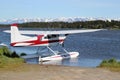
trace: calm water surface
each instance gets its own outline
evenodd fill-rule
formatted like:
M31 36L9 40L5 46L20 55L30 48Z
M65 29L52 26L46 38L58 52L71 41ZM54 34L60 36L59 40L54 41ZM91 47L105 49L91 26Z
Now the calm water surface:
M105 30L107 31L102 31L90 33L74 34L68 36L65 41L64 47L69 51L77 51L81 54L77 57L79 58L73 59L68 59L60 61L56 61L44 63L47 64L54 64L63 65L72 66L89 67L94 67L98 66L103 59L116 58L119 60L120 60L120 30ZM10 49L19 53L25 52L23 53L31 54L35 53L38 47L13 47L9 46ZM8 45L9 45L10 41L10 34L5 33L1 32L6 29L1 28L0 31L0 41ZM25 60L29 63L36 64L38 64L37 58L33 58L35 59L29 59Z

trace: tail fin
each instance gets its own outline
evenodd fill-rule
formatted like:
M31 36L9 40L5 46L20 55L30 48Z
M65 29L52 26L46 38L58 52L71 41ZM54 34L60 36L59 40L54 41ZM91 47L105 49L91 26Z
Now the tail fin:
M20 33L18 29L18 28L17 24L12 24L11 27L11 43L24 41L29 38L30 38L30 37L22 35Z
M21 35L19 32L17 24L12 24L11 27L11 43L19 41L19 38Z

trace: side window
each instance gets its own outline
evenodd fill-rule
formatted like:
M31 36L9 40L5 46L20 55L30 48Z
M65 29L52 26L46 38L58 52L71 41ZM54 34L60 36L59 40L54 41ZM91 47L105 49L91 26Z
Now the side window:
M49 39L59 37L59 35L47 35L45 38L45 39Z

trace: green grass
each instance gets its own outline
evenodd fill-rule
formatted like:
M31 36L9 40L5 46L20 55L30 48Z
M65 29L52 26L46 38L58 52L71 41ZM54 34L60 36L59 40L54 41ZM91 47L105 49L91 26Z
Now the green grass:
M97 67L108 69L112 71L115 71L120 72L120 62L113 58L108 60L103 60L99 66Z
M6 47L0 47L0 68L4 68L8 69L17 67L24 63L24 60L20 58L19 57L14 50L14 52L12 52Z

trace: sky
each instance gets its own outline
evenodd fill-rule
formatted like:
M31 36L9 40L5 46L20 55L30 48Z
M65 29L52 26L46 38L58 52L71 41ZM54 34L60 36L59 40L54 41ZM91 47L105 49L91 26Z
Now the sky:
M120 18L120 0L0 0L0 19L6 19L23 18L51 18L70 17L91 17L98 18L96 17L111 18Z

